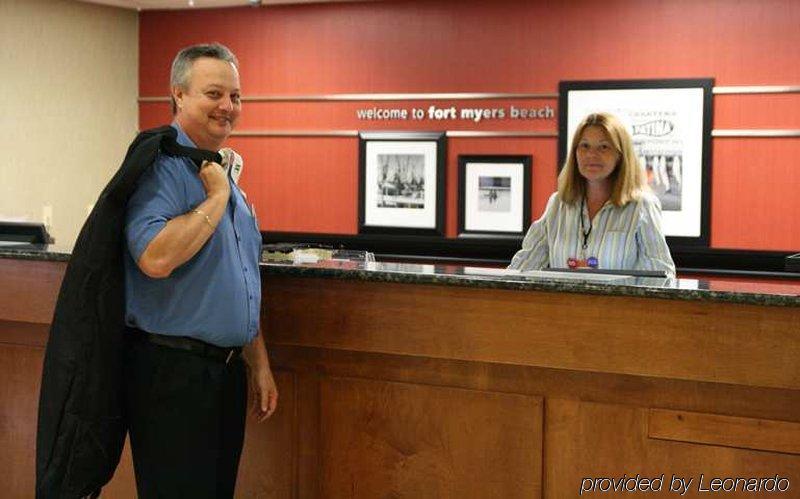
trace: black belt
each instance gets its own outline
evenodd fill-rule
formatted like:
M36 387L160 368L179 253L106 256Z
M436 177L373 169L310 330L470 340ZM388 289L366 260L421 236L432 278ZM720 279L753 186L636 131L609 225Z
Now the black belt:
M221 347L214 345L189 337L157 334L151 333L135 328L128 327L126 334L136 339L158 345L180 350L191 352L195 354L221 361L227 364L233 359L241 354L242 347Z

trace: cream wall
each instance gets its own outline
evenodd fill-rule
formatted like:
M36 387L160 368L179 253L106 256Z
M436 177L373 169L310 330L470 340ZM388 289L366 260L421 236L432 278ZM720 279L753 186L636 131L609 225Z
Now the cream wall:
M87 214L87 206L92 205L105 184L119 165L138 128L138 12L84 3L71 0L0 0L0 87L3 105L0 114L0 219L43 221L43 206L52 205L52 225L50 230L58 245L72 246Z

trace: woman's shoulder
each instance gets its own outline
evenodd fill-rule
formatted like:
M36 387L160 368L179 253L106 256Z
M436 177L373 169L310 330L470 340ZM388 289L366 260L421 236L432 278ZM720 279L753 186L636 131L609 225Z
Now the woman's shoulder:
M547 201L545 209L545 213L555 214L563 210L569 203L565 202L557 190L551 194Z
M650 190L642 191L635 201L635 215L641 223L648 225L652 224L654 220L660 220L662 216L662 210L660 201L656 194Z

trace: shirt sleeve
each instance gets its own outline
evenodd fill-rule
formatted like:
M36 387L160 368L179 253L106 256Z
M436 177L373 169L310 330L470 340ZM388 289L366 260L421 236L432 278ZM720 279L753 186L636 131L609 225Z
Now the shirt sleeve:
M134 261L138 262L142 254L152 240L164 227L168 221L187 212L188 208L182 200L186 199L184 182L181 175L183 166L173 161L170 157L159 156L152 167L142 174L137 184L137 188L128 200L125 225L125 236L128 248Z
M549 199L543 215L531 225L523 241L521 249L514 255L510 264L507 268L513 270L539 270L549 266L549 257L548 230L547 223L557 201L557 193L554 193Z
M640 202L639 219L635 235L638 253L638 257L635 270L661 270L666 271L668 277L674 278L676 273L675 266L661 226L661 206L657 197L650 195L645 195Z

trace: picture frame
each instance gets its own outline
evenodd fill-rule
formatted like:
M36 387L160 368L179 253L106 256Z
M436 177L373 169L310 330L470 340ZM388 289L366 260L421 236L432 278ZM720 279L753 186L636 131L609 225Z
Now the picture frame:
M444 236L445 216L445 182L446 132L359 132L359 233L440 236Z
M571 81L562 81L559 85L559 170L565 162L572 135L578 124L587 115L594 112L608 112L618 117L631 133L635 149L643 168L647 170L648 182L661 203L663 230L671 247L708 247L710 242L711 130L713 111L712 91L714 82L712 78L682 79Z
M458 237L523 238L530 224L531 204L531 179L532 157L528 155L459 155L458 160L459 198Z

